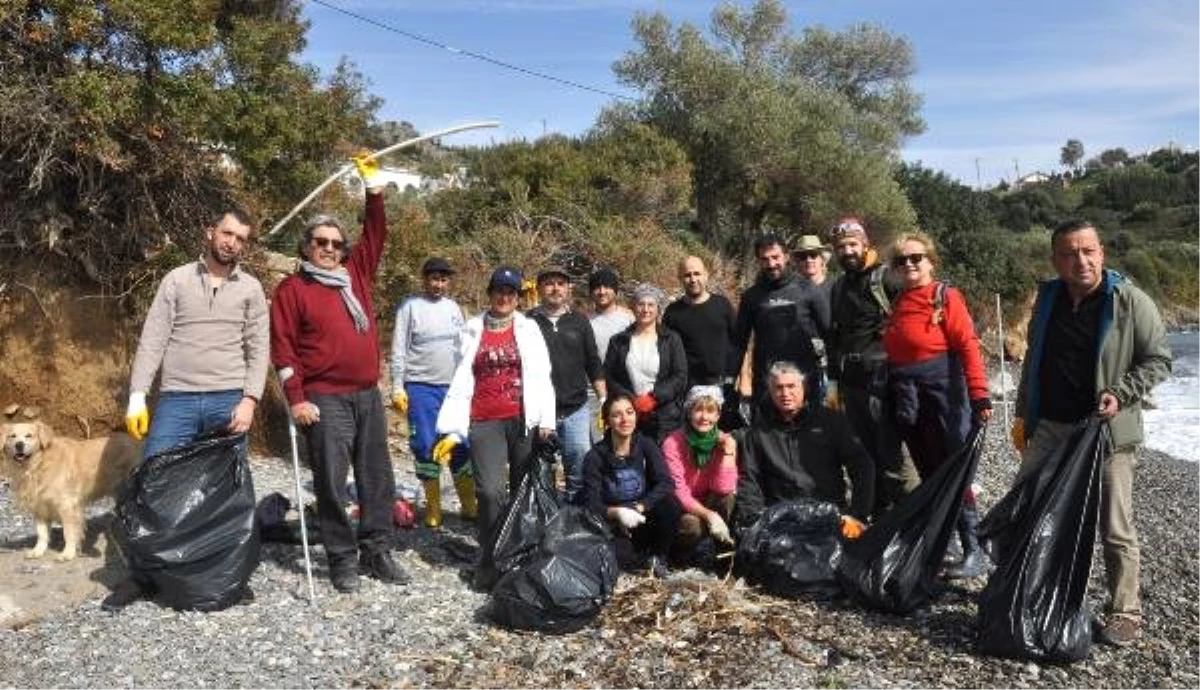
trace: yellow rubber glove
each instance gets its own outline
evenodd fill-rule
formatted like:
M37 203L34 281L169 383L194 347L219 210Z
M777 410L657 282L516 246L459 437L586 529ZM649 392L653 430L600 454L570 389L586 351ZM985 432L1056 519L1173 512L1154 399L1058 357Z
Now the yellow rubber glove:
M448 466L454 450L460 443L459 439L453 434L448 434L440 439L435 445L432 451L432 459L437 463L443 466Z
M595 423L598 430L602 433L606 431L606 425L602 409L602 406L601 409L597 411Z
M378 160L371 156L371 153L365 149L361 149L358 153L350 158L363 182L366 187L373 187L372 182L381 168Z
M146 393L142 392L131 392L125 418L127 433L136 440L141 440L147 435L149 424L149 412L145 402Z
M392 399L392 403L395 410L401 414L407 414L409 404L408 397L405 391L401 390L394 393Z
M1026 438L1023 418L1018 417L1013 420L1010 431L1010 436L1013 446L1020 452L1024 451L1026 444Z
M839 412L844 410L842 401L840 397L838 383L832 380L828 382L826 395L824 401L824 406L828 409Z
M850 540L856 540L862 535L866 528L862 522L851 516L844 514L841 518L841 533L844 538Z

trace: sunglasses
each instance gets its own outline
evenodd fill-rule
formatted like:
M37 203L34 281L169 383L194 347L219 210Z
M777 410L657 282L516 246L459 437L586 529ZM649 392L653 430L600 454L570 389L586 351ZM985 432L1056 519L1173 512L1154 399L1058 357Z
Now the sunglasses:
M341 250L344 248L345 244L344 240L320 237L314 237L312 240L313 244L322 249L326 249L331 248L335 250Z
M859 233L866 234L865 228L859 223L855 221L846 221L835 226L830 230L830 235L835 239L847 234L857 234Z
M910 264L916 266L920 264L926 255L922 253L912 253L914 254L900 255L895 256L892 260L892 265L895 267L903 267Z
M800 252L795 255L798 259L805 260L812 260L822 256L822 252L816 251L818 252Z

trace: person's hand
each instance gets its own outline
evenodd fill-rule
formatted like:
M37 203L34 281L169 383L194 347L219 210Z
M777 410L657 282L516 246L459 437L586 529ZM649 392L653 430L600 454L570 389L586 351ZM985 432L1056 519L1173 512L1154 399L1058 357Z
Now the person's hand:
M619 506L612 509L614 516L619 524L626 530L632 530L645 523L646 519L643 514L631 508Z
M857 540L863 533L867 527L859 520L849 515L841 515L841 535L848 540Z
M127 433L136 440L141 440L147 435L149 424L149 412L145 400L146 396L145 392L131 392L129 398L125 420Z
M316 405L307 401L290 406L290 410L293 420L301 426L307 427L320 421L320 410Z
M1017 416L1013 421L1010 430L1010 438L1013 445L1019 452L1023 452L1026 445L1026 438L1023 418Z
M248 432L252 424L257 403L254 398L248 396L244 396L235 407L231 414L231 418L230 423L227 427L227 431L232 434L242 434Z
M394 391L392 398L392 404L395 410L401 414L407 414L408 410L409 402L406 392L402 390Z
M645 393L636 397L633 402L635 410L640 414L648 414L654 411L657 405L656 399L652 393Z
M981 424L985 423L991 419L993 412L993 408L992 403L989 397L984 397L970 402L970 406L972 410L973 416L975 422Z
M707 519L707 524L709 533L716 542L727 545L733 545L733 540L728 527L726 523L718 513L712 511Z
M1115 416L1118 412L1120 408L1120 403L1116 396L1111 392L1106 390L1101 393L1099 398L1098 413L1102 418L1109 419Z
M432 459L437 463L443 466L448 466L451 460L454 449L460 444L460 439L454 434L447 434L440 439L434 446L432 453Z
M835 411L844 411L843 403L841 398L837 381L830 380L827 385L827 390L824 402L824 406L829 409Z
M724 454L724 460L736 462L737 442L733 435L725 432L720 432L718 442L721 446Z
M365 187L370 188L380 186L375 183L380 167L379 161L371 155L369 151L365 149L360 149L351 159L360 177L363 181Z

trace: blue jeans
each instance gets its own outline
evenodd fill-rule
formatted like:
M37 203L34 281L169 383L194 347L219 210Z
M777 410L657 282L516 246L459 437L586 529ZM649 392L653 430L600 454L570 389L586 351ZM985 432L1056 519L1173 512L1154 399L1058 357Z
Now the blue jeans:
M584 458L591 446L592 415L590 406L586 403L568 416L557 421L556 430L563 462L563 469L566 480L565 498L567 503L574 504L582 498Z
M234 409L243 397L243 390L232 390L205 392L164 392L159 395L143 450L143 460L167 449L190 443L205 433L217 430L224 430L231 422ZM245 451L244 439L241 452Z

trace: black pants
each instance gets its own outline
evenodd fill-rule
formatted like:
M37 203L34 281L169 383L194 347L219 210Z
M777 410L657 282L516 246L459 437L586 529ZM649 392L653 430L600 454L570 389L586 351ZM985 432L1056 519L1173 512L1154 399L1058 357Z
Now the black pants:
M319 408L321 420L305 429L311 459L321 535L331 569L345 566L354 561L360 546L365 553L389 548L394 529L392 516L395 490L395 479L386 440L386 419L378 387L372 387L348 394L329 394L307 393L308 400ZM342 503L347 476L352 467L357 487L360 513L356 547L355 531Z
M878 419L872 414L870 402L871 394L866 384L860 385L844 382L838 386L845 416L852 430L873 460L876 468L875 485L875 505L872 512L876 519L889 509L905 495L906 486L913 472L902 452L899 435L891 418L890 411L886 409L886 400L880 400L879 405Z
M655 556L665 559L668 555L675 537L682 512L678 502L673 495L668 495L646 510L646 522L633 530L628 534L618 528L614 530L614 546L621 569L634 570L641 567L641 556Z

